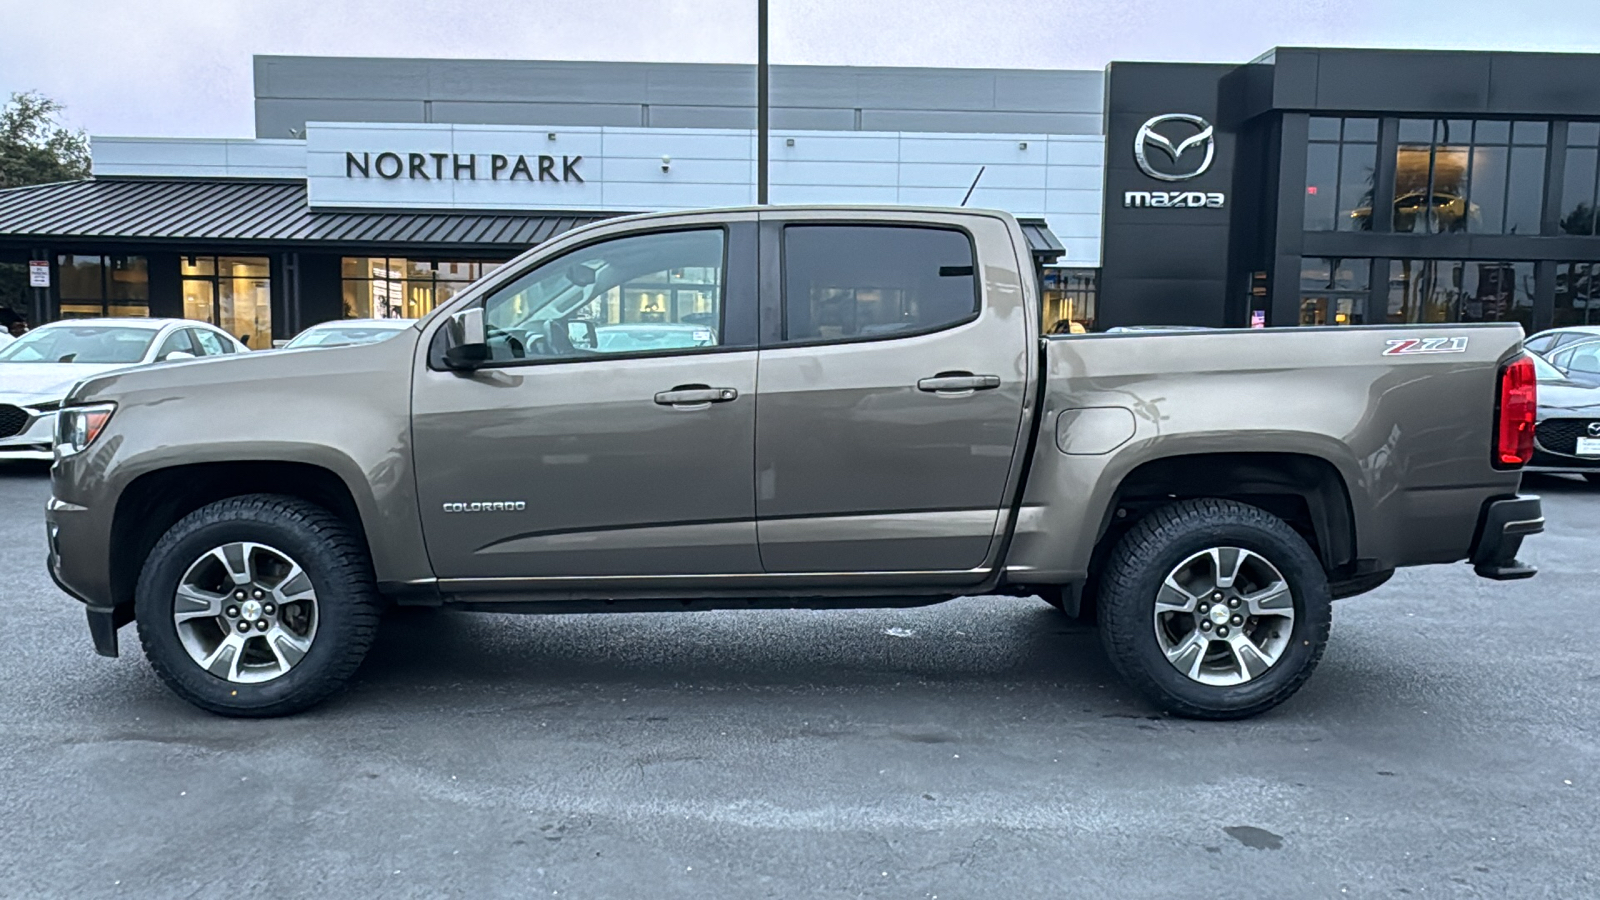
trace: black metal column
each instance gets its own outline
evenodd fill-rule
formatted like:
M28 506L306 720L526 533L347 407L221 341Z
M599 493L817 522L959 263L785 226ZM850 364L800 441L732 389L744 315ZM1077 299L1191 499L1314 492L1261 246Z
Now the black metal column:
M758 50L757 91L758 95L757 118L758 142L757 203L765 206L768 202L769 138L768 57L768 0L758 0Z

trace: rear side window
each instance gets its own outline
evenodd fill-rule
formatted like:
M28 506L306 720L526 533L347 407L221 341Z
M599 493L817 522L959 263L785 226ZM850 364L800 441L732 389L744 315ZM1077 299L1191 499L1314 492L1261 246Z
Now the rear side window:
M889 337L940 330L975 318L979 305L973 245L966 233L951 229L896 226L794 225L784 228L783 240L785 341L796 342L843 341Z
M231 344L225 341L215 333L204 329L195 329L195 336L204 353L208 355L221 355L233 353L234 349Z

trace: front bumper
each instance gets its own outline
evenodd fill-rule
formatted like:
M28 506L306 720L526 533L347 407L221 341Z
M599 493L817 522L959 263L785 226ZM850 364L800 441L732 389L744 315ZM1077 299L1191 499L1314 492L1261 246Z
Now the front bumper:
M12 459L50 461L53 457L53 446L56 411L30 411L30 419L19 433L0 439L0 460Z
M1487 501L1480 516L1479 528L1469 558L1478 576L1498 580L1512 580L1532 577L1537 571L1534 567L1517 559L1516 555L1525 537L1545 530L1540 497L1532 495L1520 495L1515 497Z

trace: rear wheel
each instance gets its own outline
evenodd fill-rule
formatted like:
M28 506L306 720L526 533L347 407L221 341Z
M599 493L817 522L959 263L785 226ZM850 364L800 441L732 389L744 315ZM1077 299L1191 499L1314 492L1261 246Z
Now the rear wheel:
M1258 508L1232 501L1207 499L1178 502L1152 512L1132 528L1115 547L1102 574L1099 611L1103 641L1114 666L1132 684L1165 711L1194 718L1228 719L1248 717L1278 705L1300 688L1319 661L1331 626L1331 601L1325 572L1312 548L1285 522Z
M155 671L175 692L198 707L223 715L260 717L290 714L316 704L346 683L370 647L382 608L366 549L344 522L324 509L294 498L253 494L208 505L181 520L161 538L145 563L136 591L135 611L141 643Z

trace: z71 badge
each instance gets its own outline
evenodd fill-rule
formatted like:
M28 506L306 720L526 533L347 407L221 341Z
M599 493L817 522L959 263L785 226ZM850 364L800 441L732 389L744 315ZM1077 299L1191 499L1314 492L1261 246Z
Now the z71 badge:
M1447 353L1458 353L1467 350L1468 337L1464 336L1451 337L1401 338L1386 340L1386 348L1382 354L1387 356L1402 355Z

